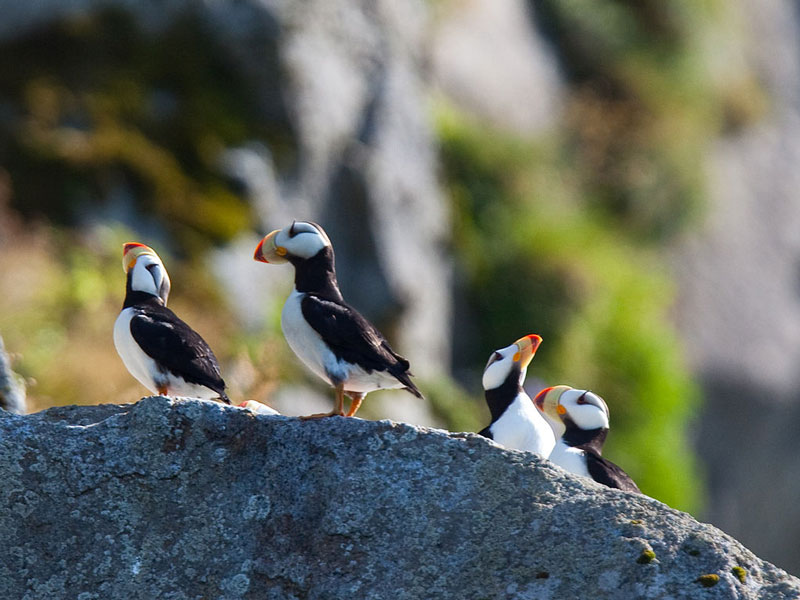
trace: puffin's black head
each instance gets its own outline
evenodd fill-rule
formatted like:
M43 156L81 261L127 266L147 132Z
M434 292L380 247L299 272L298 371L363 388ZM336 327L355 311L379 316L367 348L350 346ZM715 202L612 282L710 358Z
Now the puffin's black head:
M308 260L323 257L333 262L333 251L331 243L327 235L320 225L311 222L301 221L294 221L291 225L271 232L260 241L254 253L254 259L261 262L276 264L290 262L296 267Z
M139 292L157 297L166 305L171 286L168 274L160 258L151 248L143 244L135 242L124 243L123 252L123 268L127 275L127 285L130 292Z

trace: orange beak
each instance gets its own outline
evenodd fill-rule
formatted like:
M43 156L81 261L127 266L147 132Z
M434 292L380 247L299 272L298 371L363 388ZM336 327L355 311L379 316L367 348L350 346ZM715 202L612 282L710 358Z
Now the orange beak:
M527 368L543 339L539 335L531 334L519 339L515 343L518 349L517 355L515 355L515 362L519 361L521 370Z
M285 256L287 252L286 248L277 245L276 240L276 236L282 230L274 230L262 239L257 246L254 253L254 260L261 262L275 264L279 264L287 262Z
M263 250L264 238L258 244L255 250L254 255L254 260L261 262L267 263L268 262L264 256Z
M554 387L547 387L539 392L535 397L533 401L535 405L540 411L544 412L544 405L545 399L547 395Z
M132 250L133 249L139 247L147 248L147 246L143 244L136 242L128 242L123 245L123 253L125 254Z
M565 392L574 388L564 385L559 385L542 390L535 398L534 401L538 409L557 422L561 420L561 416L566 412L563 406L560 405L560 399Z
M147 245L136 242L128 242L123 245L123 270L127 273L136 263L136 261L140 255L148 253L157 256L155 252L149 247Z

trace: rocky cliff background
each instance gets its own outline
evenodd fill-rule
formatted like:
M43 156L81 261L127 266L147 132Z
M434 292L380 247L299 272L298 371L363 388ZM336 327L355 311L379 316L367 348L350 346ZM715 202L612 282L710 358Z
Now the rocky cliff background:
M118 248L130 238L145 241L159 250L174 280L171 306L205 336L220 357L234 397L260 399L293 414L316 411L330 403L325 390L299 367L282 340L277 319L291 274L250 260L258 236L297 217L319 221L334 240L344 296L375 320L411 362L429 402L389 392L370 396L364 414L473 431L485 424L478 379L489 352L533 331L546 339L530 371L531 386L566 383L598 390L611 406L613 430L607 451L653 496L715 523L776 564L800 573L793 474L800 464L792 442L798 408L795 364L800 353L796 164L800 62L797 6L787 0L712 2L389 1L322 0L307 2L15 2L1 1L0 48L0 330L15 367L27 380L29 411L57 404L135 401L145 391L125 373L112 348L110 330L123 293Z

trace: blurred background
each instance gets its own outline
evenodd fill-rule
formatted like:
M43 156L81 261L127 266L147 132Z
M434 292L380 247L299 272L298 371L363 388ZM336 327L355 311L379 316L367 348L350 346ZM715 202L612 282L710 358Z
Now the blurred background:
M120 244L134 239L157 249L173 279L170 306L206 338L220 359L232 400L258 399L290 415L330 409L333 394L294 359L280 332L280 310L292 284L292 269L254 263L251 252L262 235L297 218L322 223L333 241L343 295L381 328L397 349L409 358L426 402L400 392L371 393L360 415L474 432L489 423L479 380L489 353L530 332L545 339L528 373L529 392L562 382L597 391L611 406L612 430L605 454L628 471L645 493L717 525L772 562L800 574L800 451L796 442L800 408L800 11L790 0L635 0L240 0L236 1L0 0L0 332L13 367L25 380L29 413L55 405L133 402L148 393L126 372L113 347L111 330L125 293Z

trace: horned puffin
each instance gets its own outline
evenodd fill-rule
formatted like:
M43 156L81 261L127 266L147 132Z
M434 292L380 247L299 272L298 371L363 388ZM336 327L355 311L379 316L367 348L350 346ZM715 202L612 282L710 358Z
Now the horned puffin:
M549 459L569 472L585 477L612 488L641 493L637 485L620 467L601 456L603 446L609 430L609 411L604 399L589 390L579 390L563 385L553 387L546 388L537 394L533 402L548 418L555 431L557 441Z
M312 222L296 221L289 226L271 232L261 240L255 250L254 260L272 264L291 263L295 270L294 288L284 305L281 317L282 330L291 349L311 371L334 387L336 391L335 408L329 413L316 414L303 418L320 418L330 416L354 416L367 393L376 390L402 388L422 399L422 395L412 381L408 361L392 350L385 338L370 322L344 301L337 282L333 246L322 227ZM347 395L353 400L346 414L343 407L343 395Z
M127 275L126 292L122 310L115 322L113 336L116 349L129 372L151 392L167 396L181 396L205 399L217 399L230 404L216 357L203 338L174 314L166 305L170 289L170 279L160 258L149 246L131 241L123 246L123 268Z
M482 379L485 396L491 415L491 424L478 433L506 447L534 452L545 458L549 456L555 444L555 439L553 431L522 387L526 374L527 368L542 340L539 335L527 335L508 346L493 352L485 368Z

